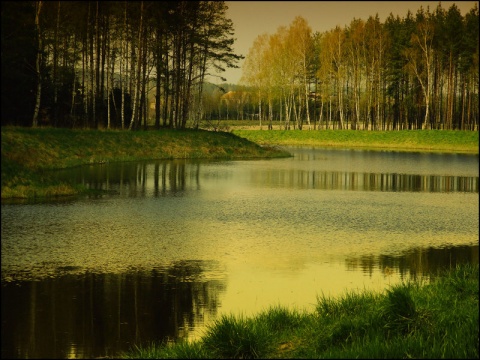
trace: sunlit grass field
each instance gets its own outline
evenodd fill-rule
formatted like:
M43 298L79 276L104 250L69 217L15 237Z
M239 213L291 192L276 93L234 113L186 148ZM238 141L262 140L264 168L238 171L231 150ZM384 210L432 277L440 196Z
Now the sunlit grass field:
M238 130L233 129L234 134L260 144L302 146L355 148L378 149L383 149L399 151L429 151L467 153L479 153L479 132L471 131L427 130L376 131L330 130Z
M349 292L338 298L318 297L316 311L311 313L280 307L273 307L252 317L225 315L216 320L207 330L201 339L193 342L182 341L172 344L155 344L145 347L136 347L121 357L129 358L312 358L479 358L479 265L464 264L441 274L431 283L410 282L393 286L382 293L365 292L361 293Z
M207 128L228 131L260 144L296 146L336 147L374 149L401 151L421 151L467 153L479 153L479 131L441 130L409 130L381 131L317 129L308 130L307 126L303 125L303 130L284 130L278 121L274 124L273 130L268 130L268 124L264 122L260 128L258 121L246 120L219 120L210 122Z

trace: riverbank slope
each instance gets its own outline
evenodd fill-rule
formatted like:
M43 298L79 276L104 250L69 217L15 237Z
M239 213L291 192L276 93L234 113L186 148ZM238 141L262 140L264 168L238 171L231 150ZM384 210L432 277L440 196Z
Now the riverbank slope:
M201 130L174 130L166 129L155 131L119 131L79 130L48 128L37 128L1 127L1 199L20 198L26 199L56 196L75 195L86 191L74 184L61 183L54 181L50 175L49 170L89 164L142 160L165 159L242 159L286 157L290 154L277 148L259 145L246 139L227 132L216 132Z

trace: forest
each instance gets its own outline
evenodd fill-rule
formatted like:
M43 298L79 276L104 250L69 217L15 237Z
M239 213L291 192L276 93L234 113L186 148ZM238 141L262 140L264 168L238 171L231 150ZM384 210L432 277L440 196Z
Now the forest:
M202 113L202 91L206 76L218 76L228 66L236 67L235 61L241 58L232 52L233 37L233 24L225 15L227 7L222 1L30 1L26 2L2 2L2 104L2 124L29 126L49 125L54 127L107 128L136 129L147 126L152 107L155 127L185 128L189 119L195 128Z
M377 16L370 16L368 20L354 19L345 28L339 27L323 33L313 33L310 27L303 17L296 17L289 27L280 27L274 35L263 34L257 37L245 60L242 82L255 90L258 103L256 115L270 125L275 118L284 124L284 129L317 126L321 128L386 130L397 129L449 129L478 130L478 109L479 79L478 66L479 22L477 5L464 16L454 4L446 11L439 3L434 12L420 8L414 16L410 11L402 18L391 14L383 24Z
M205 121L225 119L254 120L271 128L275 123L285 129L362 129L375 130L440 129L479 130L479 21L477 4L464 16L454 4L446 10L439 3L434 10L421 8L413 15L410 11L403 17L391 15L383 22L374 14L366 20L353 19L349 25L320 33L312 31L306 20L298 15L289 26L279 27L275 34L259 34L246 56L240 84L213 84L208 80L215 76L223 81L222 72L228 67L236 67L243 55L233 53L234 25L227 15L227 4L222 1L42 1L2 2L2 125L106 129L176 128L200 128Z

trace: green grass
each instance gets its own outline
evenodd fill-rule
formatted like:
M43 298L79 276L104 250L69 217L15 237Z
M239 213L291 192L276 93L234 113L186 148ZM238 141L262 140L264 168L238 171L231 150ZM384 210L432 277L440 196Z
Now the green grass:
M318 297L316 310L310 313L276 306L248 319L242 316L224 315L211 325L200 340L189 342L184 340L176 343L149 346L144 348L136 347L127 353L120 355L125 358L479 358L479 269L478 264L465 264L439 274L429 283L411 282L393 286L382 293L365 292L359 293L350 292L338 298Z
M234 134L260 144L329 147L383 149L401 151L432 151L464 153L479 153L479 132L469 131L423 130L381 131L326 130L249 130L231 130Z
M143 131L134 132L123 131L69 130L71 129L2 127L1 132L1 195L2 199L11 198L36 198L77 194L84 190L73 184L59 183L50 176L49 170L98 163L141 160L187 158L192 159L235 159L284 157L290 155L286 152L272 147L258 145L248 140L227 132L198 131L190 130L181 131L175 130Z

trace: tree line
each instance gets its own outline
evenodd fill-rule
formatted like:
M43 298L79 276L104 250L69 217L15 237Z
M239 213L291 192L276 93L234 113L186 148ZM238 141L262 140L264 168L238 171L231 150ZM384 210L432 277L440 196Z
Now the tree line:
M209 76L220 76L226 67L234 67L243 56L233 53L234 34L232 21L226 17L227 5L221 1L71 1L2 2L2 125L137 129L152 124L156 127L182 128L199 126L202 120L223 119L254 119L272 128L274 120L284 128L413 129L463 129L478 130L479 87L478 64L479 23L477 4L464 17L454 4L447 11L439 4L433 12L420 8L414 16L410 11L405 17L390 15L383 24L376 15L364 20L354 18L348 26L314 34L305 19L298 17L288 26L281 26L274 35L264 34L257 37L246 58L240 84L213 85L207 81Z
M195 128L203 115L203 86L207 76L219 76L228 67L237 67L236 62L243 57L233 53L234 34L232 21L226 17L227 7L223 1L49 1L31 1L27 2L2 2L2 125L39 126L136 129L147 126L147 114L149 110L149 94L154 93L155 127L186 128L188 119Z
M455 4L446 10L439 4L433 12L420 8L414 16L409 10L405 17L390 15L383 24L377 16L370 16L367 20L353 19L348 26L340 27L321 33L313 33L305 18L296 17L289 27L281 26L274 35L262 34L257 37L246 58L241 83L251 88L257 103L257 116L271 127L275 119L287 129L307 127L322 128L390 130L395 129L449 129L478 130L479 114L479 21L477 4L463 17Z

